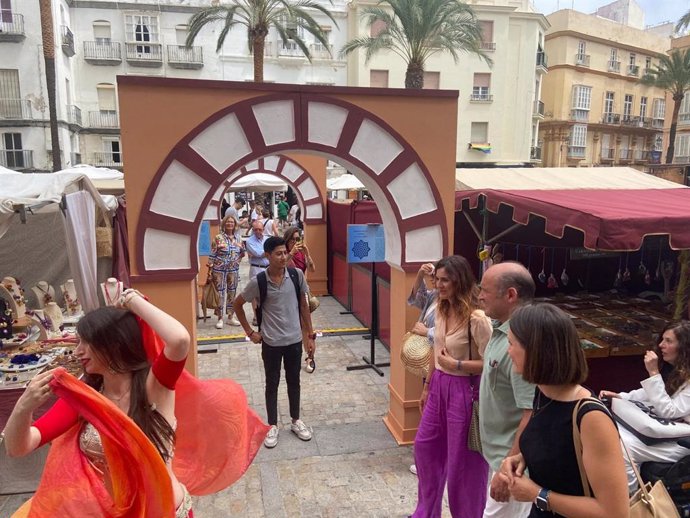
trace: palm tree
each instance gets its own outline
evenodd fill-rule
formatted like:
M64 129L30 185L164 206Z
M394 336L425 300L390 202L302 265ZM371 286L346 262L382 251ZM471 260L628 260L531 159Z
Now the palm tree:
M655 86L671 93L674 102L669 137L669 143L666 156L665 163L669 165L673 161L675 140L679 111L686 92L690 87L690 49L683 51L676 50L667 55L661 56L658 65L641 78L641 83L651 86Z
M470 6L459 0L380 0L377 5L363 8L362 16L370 30L375 23L382 28L378 34L356 38L348 42L341 51L342 56L359 49L366 50L365 58L367 63L378 51L390 51L401 57L407 64L405 88L420 89L424 87L424 71L427 60L436 53L448 52L457 63L459 59L459 52L465 52L479 56L490 65L492 62L481 49L482 39L482 31L474 12Z
M41 23L43 53L44 57L46 81L48 97L52 154L53 171L58 171L62 169L57 117L56 98L55 46L52 11L52 0L39 0L39 4Z
M263 82L264 54L265 40L272 26L276 29L284 43L293 40L311 63L311 56L307 45L299 35L300 28L311 34L328 49L329 45L326 34L313 18L309 10L318 11L325 15L337 26L337 22L328 10L313 0L234 0L232 4L212 6L193 15L189 22L189 33L185 43L190 48L201 29L206 26L220 21L223 25L217 41L216 53L220 51L231 28L236 25L242 25L247 28L248 46L254 60L254 82Z
M679 33L685 29L689 26L690 26L690 10L689 10L682 16L676 25L675 28L676 33Z

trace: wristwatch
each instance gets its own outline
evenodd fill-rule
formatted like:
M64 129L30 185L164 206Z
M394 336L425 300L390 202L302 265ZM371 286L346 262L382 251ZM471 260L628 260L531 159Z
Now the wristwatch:
M317 334L316 333L312 333L307 335L309 339L315 339L317 338Z
M550 490L546 489L547 488L542 488L539 493L534 502L537 508L542 511L546 512L550 510L549 503L549 498Z

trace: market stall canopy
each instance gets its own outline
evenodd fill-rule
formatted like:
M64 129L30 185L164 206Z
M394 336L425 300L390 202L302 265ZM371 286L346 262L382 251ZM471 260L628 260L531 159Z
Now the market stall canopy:
M254 173L241 178L233 183L229 191L249 191L262 192L285 191L287 190L287 184L274 175L262 173Z
M86 175L91 181L98 191L102 193L115 194L120 194L124 193L124 174L120 171L103 167L98 167L86 164L81 164L59 171L61 173L77 173Z
M365 186L352 174L346 173L339 177L327 180L327 190L331 191L342 190L364 190Z
M456 211L470 212L479 207L480 198L490 212L498 214L501 204L512 209L512 221L519 225L527 225L532 217L544 219L545 233L558 238L563 237L566 226L584 233L584 245L587 249L610 251L638 250L646 235L669 235L669 245L675 249L690 249L690 189L679 184L661 179L633 169L620 168L570 168L460 169L456 171ZM505 227L499 234L486 242L493 242L509 231Z

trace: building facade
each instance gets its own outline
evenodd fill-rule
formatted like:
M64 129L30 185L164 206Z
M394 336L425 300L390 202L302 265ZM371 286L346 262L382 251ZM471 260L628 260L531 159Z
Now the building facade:
M541 125L540 136L544 144L543 165L549 167L611 165L629 165L640 168L660 159L666 105L665 92L660 89L642 85L639 81L647 69L652 69L670 46L670 40L654 33L638 29L603 18L570 10L560 10L547 17L551 25L546 37L546 52L549 57L549 71L542 88L542 96L545 106L545 118Z
M690 164L690 92L686 92L681 104L678 117L674 147L673 164ZM668 115L664 128L663 149L662 162L665 161L670 135L671 118L674 102L670 93L666 93L666 101L668 108ZM677 51L684 52L690 49L690 36L685 36L676 38L671 41L671 51Z
M543 106L540 100L541 85L547 71L546 57L543 51L543 42L548 23L543 15L535 13L529 0L469 0L483 28L483 48L493 61L492 67L473 55L462 54L457 65L449 54L436 54L428 60L425 72L425 88L456 89L460 91L457 136L457 161L460 166L519 164L538 162L540 151L537 137L540 120L543 116ZM365 86L403 88L406 69L404 61L395 54L384 52L377 54L367 64L363 50L348 55L348 84L352 86ZM369 28L361 16L363 7L376 5L376 0L352 0L350 4L349 39L370 34L376 27ZM433 124L432 120L419 123Z
M237 26L231 30L221 51L216 53L216 43L221 26L208 26L199 35L192 49L184 46L189 18L203 6L211 5L208 0L160 0L144 4L135 0L114 2L105 0L57 0L53 3L53 24L56 41L56 99L63 168L80 163L121 168L126 151L121 148L116 79L117 75L154 75L168 77L246 81L253 79L253 58L249 53L245 27ZM51 171L52 167L47 92L42 51L40 14L36 4L21 0L1 0L0 12L0 165L23 171ZM311 64L293 41L283 42L273 30L266 40L264 79L271 82L346 85L346 62L338 58L338 53L347 38L347 6L345 0L324 1L337 23L315 11L314 18L328 35L330 45L326 47L304 34L313 58Z

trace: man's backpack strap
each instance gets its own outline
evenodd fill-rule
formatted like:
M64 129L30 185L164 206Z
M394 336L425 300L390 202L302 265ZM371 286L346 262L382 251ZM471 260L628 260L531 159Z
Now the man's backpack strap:
M299 275L296 268L287 267L287 269L294 286L297 299L298 309L299 315L301 318L301 289Z
M268 284L266 271L264 270L257 274L257 280L259 291L259 301L257 307L256 314L256 318L259 330L261 329L262 317L262 307L267 295L267 290Z

